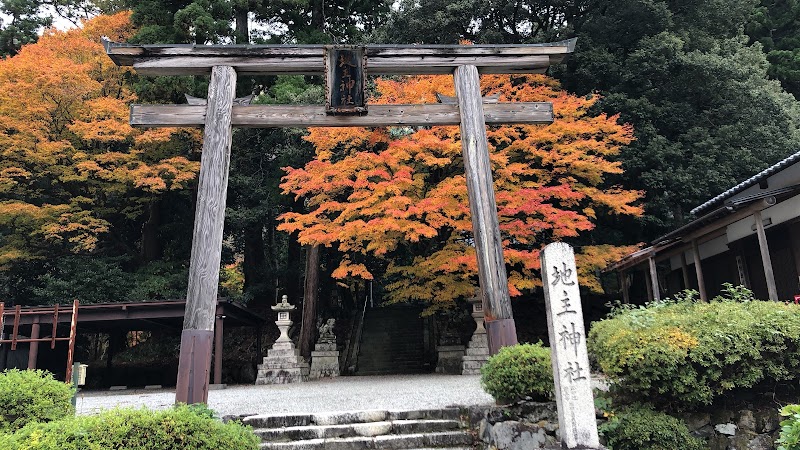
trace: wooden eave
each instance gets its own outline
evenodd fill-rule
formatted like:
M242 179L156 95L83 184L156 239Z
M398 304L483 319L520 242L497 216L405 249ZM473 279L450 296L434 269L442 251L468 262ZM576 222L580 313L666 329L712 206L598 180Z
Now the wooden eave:
M685 225L653 241L650 247L632 253L606 267L603 272L623 271L644 263L653 255L657 261L664 260L683 251L691 250L693 241L700 244L724 235L728 226L770 206L760 201L764 196L769 195L777 197L779 203L800 190L800 185L794 185L742 199L742 203L734 205L723 206L713 210Z
M78 320L80 328L125 329L150 329L152 325L170 325L174 328L179 329L184 316L186 301L181 299L176 301L157 301L87 304L80 304L78 308ZM244 306L234 302L223 299L219 299L217 303L217 314L226 316L226 326L260 326L266 323L264 318ZM47 323L47 315L52 320L54 306L33 306L21 308L24 313L20 318L19 325L31 325L36 317L42 318L42 323ZM71 319L71 312L62 306L57 319L58 323L69 323ZM7 308L5 312L6 318L5 327L12 326L7 316L15 314L13 310Z
M313 45L198 45L184 44L162 45L135 45L113 42L104 39L103 43L109 57L119 66L131 66L141 75L202 75L209 74L213 66L232 66L239 74L279 75L284 74L321 75L325 72L324 61L325 49L337 46ZM576 38L564 41L542 44L512 45L365 45L366 69L370 75L383 75L450 74L459 65L476 65L480 73L543 73L550 65L562 63L574 50Z

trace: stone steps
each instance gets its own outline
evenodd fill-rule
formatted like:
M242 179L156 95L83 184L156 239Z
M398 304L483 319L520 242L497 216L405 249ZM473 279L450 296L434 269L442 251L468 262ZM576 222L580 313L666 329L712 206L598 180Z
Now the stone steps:
M471 449L475 436L468 430L462 410L451 408L436 410L390 411L362 411L338 413L267 415L244 417L243 422L254 427L254 431L262 441L260 448L265 449L304 450L318 450L405 449L420 450L437 448L455 450Z
M383 435L372 437L357 437L312 439L287 442L262 442L259 447L263 449L302 450L351 450L374 449L411 449L424 447L441 448L463 447L471 445L473 441L473 435L466 431L452 431L421 434Z

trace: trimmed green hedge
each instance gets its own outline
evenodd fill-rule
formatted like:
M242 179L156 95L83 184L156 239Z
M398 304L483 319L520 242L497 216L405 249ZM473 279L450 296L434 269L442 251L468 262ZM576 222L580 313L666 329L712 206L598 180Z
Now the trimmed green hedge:
M703 450L707 448L704 442L691 436L685 424L678 419L667 414L653 410L648 406L631 406L610 417L608 422L602 425L599 430L601 434L605 439L609 450Z
M785 419L780 423L781 427L780 438L775 442L779 445L778 450L800 450L800 405L788 405L781 409L780 413Z
M660 302L644 307L623 310L611 318L593 324L588 339L589 350L603 371L623 393L631 395L636 399L679 410L710 404L720 395L738 388L750 388L764 382L797 380L800 369L800 307L776 302L751 301L739 302L717 300L710 303L678 302Z
M55 380L51 373L41 370L21 370L13 369L0 372L0 433L15 431L30 422L44 422L57 420L75 413L71 403L73 392L71 385Z
M7 450L101 450L114 449L137 450L174 450L181 449L204 450L258 450L259 439L249 428L234 422L224 424L213 417L210 411L202 407L184 405L162 411L123 409L106 411L97 415L70 417L58 421L46 423L32 423L10 435L0 435L0 448Z
M530 396L538 400L546 400L551 397L554 385L551 363L550 349L545 347L540 342L536 344L523 344L503 348L495 355L490 358L481 370L481 383L484 389L498 401L502 403L516 400L526 396Z

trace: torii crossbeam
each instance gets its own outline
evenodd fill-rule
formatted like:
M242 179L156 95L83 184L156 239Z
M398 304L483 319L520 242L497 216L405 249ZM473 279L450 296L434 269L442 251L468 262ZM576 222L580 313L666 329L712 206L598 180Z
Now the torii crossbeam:
M358 47L313 45L297 46L269 45L130 45L104 41L107 54L119 66L132 66L141 75L211 75L207 105L132 105L131 124L137 127L205 126L192 246L186 308L180 351L176 402L205 404L207 397L220 262L232 133L232 127L286 127L332 126L347 127L460 125L469 200L479 272L479 278L491 354L517 341L508 288L486 134L486 124L521 123L544 124L553 122L552 103L492 103L481 98L479 73L543 73L550 65L562 62L574 49L575 39L555 43L524 45L491 45L457 46L427 45L370 45ZM413 75L418 74L454 74L457 102L425 105L356 105L349 101L331 100L331 91L342 85L337 95L347 97L366 75ZM316 106L260 105L233 105L237 74L326 74L329 104ZM354 80L349 72L337 73L334 66L343 61L337 52L352 52L357 64L349 64L358 75Z

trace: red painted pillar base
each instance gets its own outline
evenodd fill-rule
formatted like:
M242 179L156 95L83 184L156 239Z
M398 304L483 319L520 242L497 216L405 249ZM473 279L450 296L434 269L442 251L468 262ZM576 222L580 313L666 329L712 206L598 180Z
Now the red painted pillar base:
M199 403L207 403L211 362L213 335L213 330L193 330L189 329L182 331L176 391L176 403L194 404Z
M487 320L485 324L487 331L487 335L490 355L494 355L503 347L516 345L518 342L516 331L515 322L513 318L509 319L503 319Z

